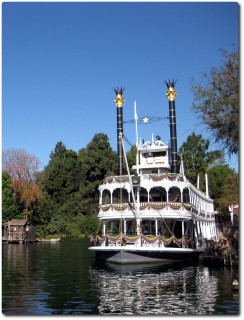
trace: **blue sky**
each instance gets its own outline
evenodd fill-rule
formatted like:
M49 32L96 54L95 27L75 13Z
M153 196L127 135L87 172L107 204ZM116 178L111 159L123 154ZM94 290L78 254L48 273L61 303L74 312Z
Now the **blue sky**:
M2 6L2 144L3 150L7 148L22 148L38 157L44 166L48 164L50 154L57 142L62 141L68 149L78 150L86 146L97 132L107 133L112 148L116 151L116 112L113 87L121 86L125 87L124 121L133 119L133 103L137 101L137 112L139 117L147 115L162 117L168 117L168 105L164 80L177 79L176 88L177 94L176 109L178 148L193 131L207 138L209 133L202 127L198 125L195 116L191 111L193 96L191 92L191 78L200 81L202 72L210 70L211 66L221 66L220 48L233 51L232 43L238 50L239 30L239 2L120 2L89 3L77 2L32 2L14 3L4 2ZM151 124L139 126L139 136L147 140L151 140L151 133L159 134L164 142L169 142L169 126L168 119ZM124 124L125 136L134 144L135 132L133 124ZM232 157L229 165L237 170L238 162L236 157Z

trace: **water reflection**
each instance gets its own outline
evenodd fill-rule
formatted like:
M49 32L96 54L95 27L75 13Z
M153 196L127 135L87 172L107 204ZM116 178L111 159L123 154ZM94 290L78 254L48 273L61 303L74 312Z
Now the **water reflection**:
M80 240L67 239L58 243L40 243L27 245L9 244L3 244L2 249L2 312L7 315L40 315L63 314L88 315L102 314L145 315L183 315L226 314L239 314L239 293L231 290L233 279L237 276L236 271L225 268L218 269L205 267L197 264L183 264L177 263L163 266L159 265L122 266L110 264L99 265L95 263L95 256L88 251L89 241L84 239Z
M90 282L89 275L90 260L87 251L88 245L83 241L72 240L55 243L40 243L27 245L7 244L3 244L3 259L2 263L3 269L3 286L2 290L3 294L2 302L4 314L20 315L29 314L37 315L58 314L92 314L93 312L95 299L89 293L89 286Z
M91 271L92 285L99 290L99 302L98 309L100 314L117 314L130 315L134 314L141 315L196 315L213 314L215 309L216 299L218 295L218 287L217 289L218 280L215 276L210 274L209 269L205 267L200 268L195 266L183 265L178 265L171 266L149 266L137 269L131 267L115 266L108 265L103 268L93 267Z

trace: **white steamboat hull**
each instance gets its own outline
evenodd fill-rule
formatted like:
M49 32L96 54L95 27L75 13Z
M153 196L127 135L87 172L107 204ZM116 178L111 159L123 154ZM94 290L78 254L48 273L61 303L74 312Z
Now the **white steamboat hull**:
M153 247L149 248L133 246L127 247L123 246L113 247L107 247L95 246L88 249L96 253L96 258L100 260L118 264L125 264L148 263L159 263L164 264L171 263L175 261L196 260L203 251L199 249L179 248L157 248Z

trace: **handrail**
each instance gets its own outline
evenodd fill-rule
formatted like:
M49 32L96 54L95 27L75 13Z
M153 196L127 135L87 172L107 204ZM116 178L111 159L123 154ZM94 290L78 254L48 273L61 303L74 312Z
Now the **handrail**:
M146 235L142 234L136 235L130 235L122 233L118 233L113 235L107 233L101 237L97 234L91 238L92 245L99 246L103 246L107 247L115 245L122 245L131 244L143 246L154 245L155 247L155 244L160 247L176 245L176 246L181 247L183 246L188 248L195 244L194 243L193 239L189 239L184 236L177 238L173 233L170 237L166 237L160 234L156 235Z
M152 180L156 181L160 181L164 179L166 179L170 181L174 181L179 179L181 176L180 174L174 173L156 173L152 174L143 174L144 179ZM109 183L107 184L116 183L122 183L129 182L129 176L127 175L118 176L117 175L113 176L105 177L104 184Z

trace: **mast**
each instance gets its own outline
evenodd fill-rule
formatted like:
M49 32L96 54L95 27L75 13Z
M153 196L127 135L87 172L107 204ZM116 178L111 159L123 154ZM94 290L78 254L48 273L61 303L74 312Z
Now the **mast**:
M177 144L176 123L175 102L176 94L176 90L175 92L174 87L176 82L175 80L171 81L166 82L165 80L165 84L166 84L168 89L166 93L167 98L168 96L169 106L170 127L171 148L171 163L172 161L171 168L171 172L174 173L178 173L178 168L177 161L178 163L177 148Z
M123 105L125 100L123 97L124 88L117 88L119 87L115 88L114 89L116 96L114 100L115 103L117 108L117 144L118 164L118 174L121 175L122 175L123 169L123 153L121 140L120 138L122 134L123 136Z
M206 196L209 197L209 193L208 184L208 175L206 172L205 177L206 191Z
M139 161L139 157L138 150L139 146L138 135L138 119L136 107L136 100L134 103L134 119L135 123L136 135L136 171L138 175L139 173L139 167L138 169Z
M139 203L139 192L137 187L137 202L136 200L133 187L133 181L130 174L127 158L124 146L123 139L123 135L121 134L120 136L121 144L124 155L125 162L128 176L131 190L133 202L135 208L135 212L133 212L136 220L136 230L138 235L140 232L140 225L139 208L140 204Z

